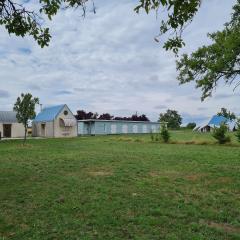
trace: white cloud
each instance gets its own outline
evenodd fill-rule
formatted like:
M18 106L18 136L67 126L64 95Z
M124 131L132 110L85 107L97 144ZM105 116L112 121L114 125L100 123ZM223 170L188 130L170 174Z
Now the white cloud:
M11 109L18 95L22 92L30 92L39 97L44 106L49 105L67 103L73 110L84 109L95 112L109 112L116 115L130 114L136 111L147 114L152 120L156 120L160 111L159 106L176 109L189 119L189 115L194 116L198 119L199 115L205 117L214 113L222 106L237 109L238 105L235 97L231 95L231 88L224 87L217 92L220 96L228 91L231 96L222 98L216 97L201 103L199 90L195 90L193 84L179 87L176 79L175 58L173 54L164 51L160 44L156 44L153 39L158 32L159 26L154 14L147 16L143 14L138 15L132 10L138 1L125 0L121 1L113 0L104 1L96 1L97 14L87 13L87 17L83 20L80 10L72 10L62 11L54 18L52 22L46 21L46 25L49 25L52 35L52 40L49 47L42 49L29 37L23 39L8 35L4 28L0 27L0 90L8 92L8 98L0 98L0 109ZM189 52L202 44L209 43L205 33L217 30L228 20L234 1L215 0L204 2L201 10L192 24L186 29L185 36L187 46L183 51ZM36 8L33 2L28 2L32 9Z

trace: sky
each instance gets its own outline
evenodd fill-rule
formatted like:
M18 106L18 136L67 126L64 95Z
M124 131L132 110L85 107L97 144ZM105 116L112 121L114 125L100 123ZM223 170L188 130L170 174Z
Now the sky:
M50 46L43 49L30 37L22 38L9 35L4 28L0 26L0 110L12 110L16 98L22 93L30 92L39 98L44 107L61 104L67 104L73 112L80 109L101 113L107 112L115 116L129 116L135 113L145 114L153 121L158 120L159 113L165 112L168 108L177 110L183 116L183 124L193 121L199 123L207 120L223 106L240 115L239 99L240 95L240 88L233 91L234 86L219 85L212 97L201 103L201 92L195 88L193 83L179 86L175 63L176 59L173 53L165 51L162 47L167 35L160 39L160 43L155 42L154 38L159 32L159 21L154 13L147 15L143 13L137 14L133 11L138 2L137 0L95 0L96 15L89 10L83 19L81 9L69 9L61 11L50 21L45 21L44 26L49 26L52 37ZM222 29L224 23L229 20L233 5L236 0L204 0L199 12L195 17L193 22L187 27L184 33L185 46L180 53L190 53L199 47L210 43L206 33ZM37 1L28 1L27 6L32 9L37 8Z

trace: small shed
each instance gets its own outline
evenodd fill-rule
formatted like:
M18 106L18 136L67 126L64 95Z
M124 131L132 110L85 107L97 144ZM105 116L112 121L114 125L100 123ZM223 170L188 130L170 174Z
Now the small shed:
M45 108L39 113L33 121L32 124L32 135L38 137L76 137L77 135L77 121L75 117L69 108L66 104L62 104L64 105L61 105Z
M106 120L90 119L88 120L78 120L78 135L98 135L119 134L131 134L150 133L154 133L158 132L160 128L160 124L159 122L137 121L115 120Z
M20 138L24 137L24 135L25 131L24 126L22 123L18 123L18 121L16 117L16 112L12 111L0 111L0 127L1 137L8 138Z
M235 131L237 127L237 124L235 120L230 120L222 116L214 115L207 123L201 124L201 125L194 128L193 131L205 132L209 132L213 131L214 127L219 128L221 124L226 124L226 127L227 125L229 131Z

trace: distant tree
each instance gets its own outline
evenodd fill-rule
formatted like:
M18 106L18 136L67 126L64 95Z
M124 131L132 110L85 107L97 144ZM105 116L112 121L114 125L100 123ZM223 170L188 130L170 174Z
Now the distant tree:
M236 115L234 113L229 111L225 108L221 108L221 111L217 113L218 116L222 116L230 120L232 120L236 119Z
M134 114L133 116L132 114L131 121L149 121L149 120L145 114L139 115L139 116L136 114Z
M161 139L166 143L168 143L170 138L170 135L168 130L166 124L162 124L160 132Z
M97 119L98 114L96 113L88 112L88 113L83 110L79 110L77 111L77 115L75 115L75 116L77 120L92 119Z
M190 129L194 129L196 127L196 123L192 122L191 122L187 124L186 128Z
M39 104L39 99L32 96L32 94L28 93L26 94L22 93L20 97L18 97L14 106L13 110L16 111L16 115L18 122L23 124L25 129L24 139L24 143L26 141L28 124L28 121L34 119L36 115L35 110L36 103L37 104Z
M102 114L97 118L100 120L112 120L114 116L113 116L108 113L104 113Z
M238 119L236 128L236 132L235 136L237 137L238 142L240 142L240 119Z
M180 127L180 126L182 122L182 118L179 113L175 110L171 110L169 109L165 112L167 113L161 113L159 118L159 122L167 122L167 124L168 128L175 129L181 128Z
M220 144L224 144L231 141L230 137L226 135L226 134L228 130L227 126L225 124L221 124L219 128L215 127L212 135L213 135L214 138L217 139L218 143Z

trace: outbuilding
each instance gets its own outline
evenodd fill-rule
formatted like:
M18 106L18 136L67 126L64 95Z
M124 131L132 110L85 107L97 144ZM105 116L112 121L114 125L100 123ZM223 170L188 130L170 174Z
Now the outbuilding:
M24 135L25 131L24 126L22 123L18 123L18 121L16 117L16 112L12 111L0 111L0 129L1 137L6 138L20 138L24 137Z
M78 135L97 135L118 134L129 134L150 133L154 133L158 132L160 128L160 124L159 122L137 121L115 120L106 120L90 119L88 120L78 120Z
M65 137L76 137L77 135L77 121L75 117L69 108L66 104L62 104L64 105L61 105L45 108L39 113L33 121L32 124L32 135L38 137L58 137L56 138Z
M222 116L214 115L208 122L204 123L199 126L197 126L192 130L194 131L205 132L209 132L213 131L214 128L218 128L222 125L220 124L225 124L227 127L229 131L235 131L237 127L237 124L235 120L230 120Z

